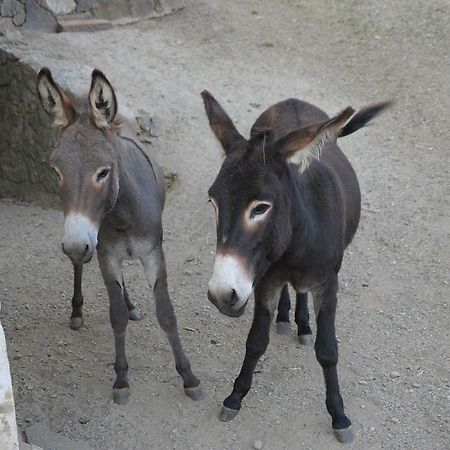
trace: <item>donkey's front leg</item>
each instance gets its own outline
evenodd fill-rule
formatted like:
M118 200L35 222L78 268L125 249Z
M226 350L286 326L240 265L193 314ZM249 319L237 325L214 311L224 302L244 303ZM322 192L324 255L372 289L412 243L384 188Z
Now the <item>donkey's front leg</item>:
M160 325L167 336L174 356L176 369L182 378L185 392L187 396L194 400L199 400L203 399L203 394L200 386L200 382L193 373L188 359L185 354L179 335L177 325L177 321L171 300L169 296L167 282L167 275L164 254L161 245L152 250L148 256L141 258L142 263L151 288L153 289L155 300L157 318Z
M128 401L129 395L128 370L128 366L125 349L126 330L128 321L128 312L127 305L124 299L122 280L122 261L115 257L102 251L98 251L98 259L101 272L108 294L110 302L110 319L113 330L115 342L115 349L116 357L114 367L116 374L116 379L113 388L113 401L117 404L124 404Z
M83 298L82 291L82 278L83 264L73 264L74 274L74 290L72 300L72 311L70 321L70 326L73 330L77 330L81 328L83 322L82 315Z
M268 288L260 284L255 289L255 305L253 322L246 343L246 353L241 370L235 381L232 393L224 400L219 419L224 422L232 420L238 413L243 399L251 388L253 374L257 363L260 358L265 352L269 343L270 326L277 303L283 285L277 287L273 286Z
M335 436L339 442L344 443L353 441L353 434L351 430L351 420L345 415L343 401L340 393L337 372L338 350L335 332L335 317L337 302L337 298L338 280L337 275L333 275L321 286L313 291L314 307L316 315L317 327L317 334L315 344L315 348L316 356L323 370L326 388L326 407L332 418L332 424Z

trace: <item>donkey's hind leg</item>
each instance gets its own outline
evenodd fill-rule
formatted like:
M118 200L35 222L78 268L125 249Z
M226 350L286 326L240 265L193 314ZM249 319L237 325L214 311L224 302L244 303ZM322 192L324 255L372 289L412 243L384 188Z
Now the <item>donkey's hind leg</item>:
M128 292L125 286L124 278L122 276L122 282L124 299L126 303L128 311L128 319L134 321L138 321L142 319L141 313L130 300L129 297Z
M192 400L201 400L203 396L199 381L192 372L189 360L186 356L179 335L177 325L177 321L171 300L169 296L167 282L167 277L164 253L161 246L153 249L147 257L140 258L142 263L151 288L153 289L155 300L157 320L167 336L174 356L176 369L182 378L185 392Z
M278 311L276 319L277 334L281 335L288 334L290 330L289 312L290 310L291 304L289 295L288 284L285 284L282 290L279 301L278 306Z
M328 411L332 418L332 425L335 436L338 441L342 443L347 443L352 441L354 436L351 427L351 420L345 415L343 401L340 393L337 370L338 354L338 349L335 331L335 317L337 301L337 294L338 282L337 275L333 275L320 287L314 290L313 295L317 326L317 334L315 344L315 348L316 356L323 370L326 389L326 406Z
M74 274L74 290L72 300L72 311L70 321L70 327L74 330L80 329L83 323L82 314L83 299L82 290L82 278L83 264L73 264Z
M295 321L297 325L298 329L298 337L300 344L305 345L313 345L313 339L312 332L309 323L308 300L307 293L297 293L296 298Z

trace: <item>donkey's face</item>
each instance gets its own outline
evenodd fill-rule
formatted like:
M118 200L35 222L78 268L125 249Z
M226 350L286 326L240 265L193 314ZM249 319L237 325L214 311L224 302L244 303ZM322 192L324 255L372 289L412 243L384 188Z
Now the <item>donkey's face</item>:
M254 135L250 140L244 139L238 132L225 112L213 97L206 91L202 94L212 130L220 142L225 153L225 159L218 175L209 191L209 198L215 209L217 228L217 246L213 272L208 288L208 298L222 313L231 316L239 316L243 314L254 285L263 277L271 265L281 257L288 247L292 233L290 203L283 181L288 175L288 163L297 164L300 170L305 170L321 142L336 135L353 113L352 109L348 108L336 117L325 122L297 130L274 143L269 130Z
M280 177L284 168L277 160L263 155L267 148L263 136L247 142L241 142L242 148L235 148L231 154L227 156L215 181L209 190L209 198L215 209L217 228L217 248L212 278L209 283L208 299L223 313L229 316L241 316L253 289L253 285L274 261L279 258L288 244L290 233L288 200L282 188Z
M119 187L116 156L114 149L115 136L110 127L116 113L116 99L112 87L101 72L93 71L88 111L76 111L73 105L54 82L48 69L42 69L38 78L38 93L44 109L53 116L55 124L60 127L59 140L50 158L50 163L57 175L65 217L65 231L62 243L62 251L68 255L74 264L89 262L96 248L98 230L104 214L113 208L117 197Z

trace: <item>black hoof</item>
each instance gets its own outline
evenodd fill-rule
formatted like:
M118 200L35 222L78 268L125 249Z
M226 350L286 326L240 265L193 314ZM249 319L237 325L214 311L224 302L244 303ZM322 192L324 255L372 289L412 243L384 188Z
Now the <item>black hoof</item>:
M277 330L277 334L280 335L284 335L289 334L290 330L290 326L289 322L277 322L276 324Z
M83 321L84 320L80 317L74 317L70 319L70 328L74 330L78 330L82 327Z
M140 311L136 308L134 308L128 311L128 316L129 320L133 321L137 321L141 320L142 316Z
M298 336L299 342L301 345L312 346L314 342L314 340L312 334L306 334L304 335L300 335Z
M129 399L129 388L121 388L119 389L114 389L113 392L113 400L115 404L122 405L127 403Z
M219 416L219 420L222 422L228 422L232 420L239 412L239 410L236 410L228 408L224 406L223 405Z
M349 427L342 429L333 429L334 434L339 443L351 443L354 439L354 435L350 425Z
M200 386L195 386L197 387L188 388L184 388L185 394L194 401L198 401L203 400L204 396L203 392Z

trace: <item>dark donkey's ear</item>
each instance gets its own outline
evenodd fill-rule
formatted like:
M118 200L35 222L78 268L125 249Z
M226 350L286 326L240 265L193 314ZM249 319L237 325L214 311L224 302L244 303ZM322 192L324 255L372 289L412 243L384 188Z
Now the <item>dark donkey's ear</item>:
M240 142L245 142L245 140L237 130L232 121L221 106L209 92L205 90L201 94L204 101L206 113L209 120L210 126L216 137L219 141L226 155L228 155L236 146Z
M44 66L39 72L37 80L37 90L40 101L43 108L49 115L53 117L54 125L61 127L66 127L75 119L76 113L70 101L55 82L52 77L50 70Z
M92 73L92 80L89 95L89 102L92 121L96 127L102 129L109 128L117 113L117 99L113 87L101 71L95 69Z
M274 147L282 156L288 162L295 164L299 167L300 172L304 172L313 159L319 159L321 150L324 144L328 141L336 139L339 135L341 131L355 111L352 107L348 107L337 115L329 120L305 127L292 132L275 143Z

